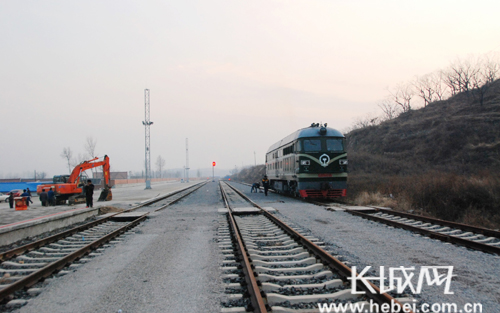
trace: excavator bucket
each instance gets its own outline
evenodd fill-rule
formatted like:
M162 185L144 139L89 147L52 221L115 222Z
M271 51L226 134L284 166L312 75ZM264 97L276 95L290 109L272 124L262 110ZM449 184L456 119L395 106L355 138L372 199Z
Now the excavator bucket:
M98 200L99 202L106 201L111 201L112 199L112 192L111 190L107 185L102 191L100 195Z

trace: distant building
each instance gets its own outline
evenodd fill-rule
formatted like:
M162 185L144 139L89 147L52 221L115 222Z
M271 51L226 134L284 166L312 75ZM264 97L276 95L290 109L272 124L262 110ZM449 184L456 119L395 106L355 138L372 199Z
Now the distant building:
M122 179L128 179L128 172L110 172L110 178L111 180ZM103 177L103 173L101 172L94 172L93 174L93 178L100 179L104 178Z

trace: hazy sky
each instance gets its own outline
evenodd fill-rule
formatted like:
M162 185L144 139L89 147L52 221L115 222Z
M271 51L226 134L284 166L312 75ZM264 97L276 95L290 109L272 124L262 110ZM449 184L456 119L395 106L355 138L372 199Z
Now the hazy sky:
M264 155L270 145L299 128L321 121L341 130L352 124L354 118L378 111L376 103L387 95L386 88L444 67L458 58L500 51L500 1L426 1L289 0L283 1L193 0L163 1L45 1L1 0L0 5L0 132L2 139L0 159L0 175L32 175L34 170L46 172L50 175L67 173L65 162L60 155L64 147L71 147L75 155L83 154L87 136L96 138L98 156L109 155L113 171L142 171L144 162L144 88L151 89L151 155L153 168L159 154L167 160L167 167L178 168L185 165L185 138L189 138L190 166L194 175L197 168L210 167L212 160L225 169L254 164L254 150L259 164L264 162Z

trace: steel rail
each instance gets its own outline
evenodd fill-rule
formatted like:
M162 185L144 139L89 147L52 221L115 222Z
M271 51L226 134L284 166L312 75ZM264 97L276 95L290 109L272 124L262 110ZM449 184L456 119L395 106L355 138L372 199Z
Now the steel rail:
M154 212L156 212L162 210L171 205L176 203L189 195L202 187L206 184L208 183L206 182L200 184L196 184L192 186L189 187L191 187L198 186L192 190L184 195L164 205L159 208L155 209ZM188 188L184 189L182 190L185 190L190 189Z
M350 214L371 220L383 223L394 227L408 230L422 234L431 238L437 239L442 241L456 244L464 246L472 249L494 254L500 255L500 247L497 247L457 237L451 235L447 235L432 231L433 230L428 230L415 226L408 225L403 223L387 219L358 211L350 210L345 210ZM412 219L417 219L420 217L415 215ZM393 213L389 210L390 214ZM492 232L496 232L491 230L490 230Z
M228 219L233 235L236 239L237 245L237 252L240 257L242 264L242 269L245 275L244 275L252 306L255 313L268 313L266 306L259 287L249 259L247 253L246 249L241 238L240 232L238 227L234 219L230 205L227 199L227 195L225 191L222 186L222 181L219 185L221 194L227 209L228 209Z
M32 286L40 280L43 279L60 270L69 264L87 254L91 251L97 249L98 247L125 232L129 229L134 227L146 218L149 213L148 212L126 225L100 238L58 260L53 262L21 279L0 290L0 303L11 294L24 288Z
M460 223L452 222L435 218L428 217L407 213L378 208L372 207L375 211L398 216L422 221L435 224L444 226L451 227L465 231L477 233L481 234L485 236L500 238L500 231L493 230L469 225Z
M62 232L36 241L14 249L1 253L0 254L0 263L1 263L22 254L33 250L57 241L63 238L73 235L73 234L96 226L103 223L107 222L115 216L126 212L130 212L142 207L149 205L175 195L179 193L195 186L200 185L199 188L207 182L202 182L167 194L160 197L156 197L148 200L142 203L124 211L115 213L105 218L94 221L88 223Z
M145 206L148 206L154 203L158 202L182 192L194 187L198 185L202 186L208 182L209 181L204 181L187 187L167 194L162 196L153 198L146 201L130 209L128 209L119 213L128 212L129 212Z
M282 221L254 202L236 188L226 183L227 185L243 198L257 208L261 210L262 214L268 218L274 223L288 234L295 240L301 243L311 253L319 258L323 264L329 267L340 274L342 280L346 281L353 276L353 272L349 267L309 240ZM405 312L401 303L387 293L381 294L380 289L370 282L368 282L375 292L373 294L368 287L363 284L358 285L364 292L365 290L367 296L376 302L381 305L385 303L389 304L394 303L398 305L399 307L397 312ZM407 310L406 313L414 313L410 310Z

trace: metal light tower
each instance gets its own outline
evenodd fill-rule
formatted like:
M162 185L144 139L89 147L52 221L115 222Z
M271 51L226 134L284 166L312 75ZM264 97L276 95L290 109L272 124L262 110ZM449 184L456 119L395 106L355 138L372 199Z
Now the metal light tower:
M186 138L186 167L185 165L186 173L186 182L189 182L189 163L188 146L188 138Z
M150 120L150 93L149 89L144 89L145 105L145 120L142 122L145 127L145 175L146 189L151 189L151 169L150 146L150 125L154 124Z

